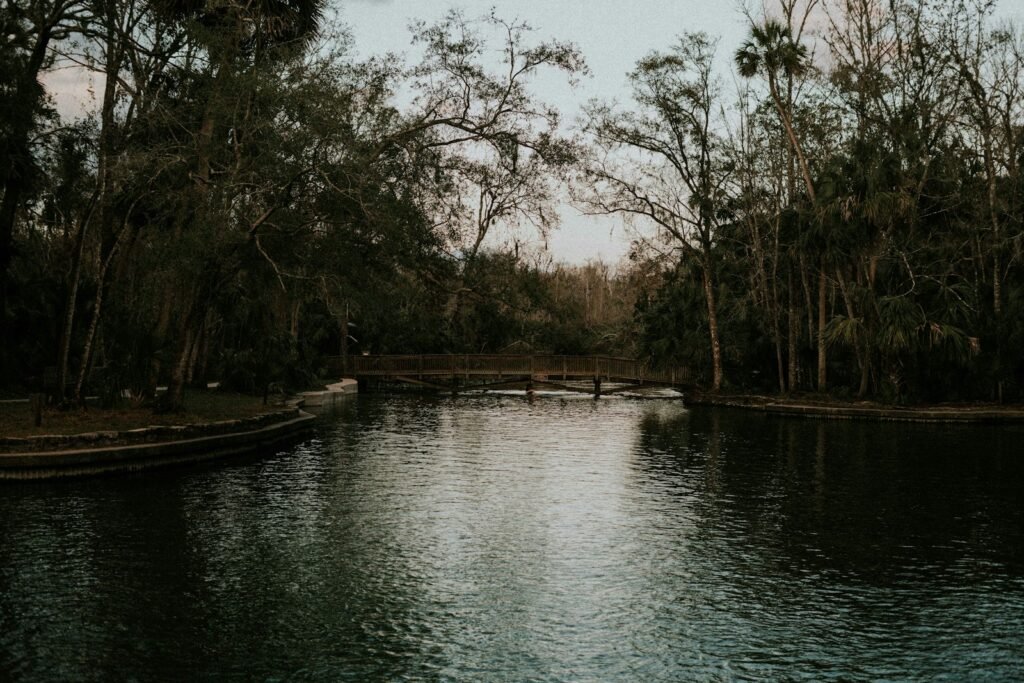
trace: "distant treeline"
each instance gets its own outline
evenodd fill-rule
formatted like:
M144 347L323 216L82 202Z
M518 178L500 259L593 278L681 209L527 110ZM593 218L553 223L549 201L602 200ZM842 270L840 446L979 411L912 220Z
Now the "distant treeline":
M569 82L587 72L582 55L571 43L537 41L530 27L492 15L472 20L455 11L436 24L414 26L414 65L390 56L358 61L347 52L351 41L320 0L238 3L201 0L8 0L0 9L0 340L0 386L23 392L50 378L60 401L73 405L93 381L147 401L158 384L170 385L158 409L177 408L185 385L215 379L254 390L279 381L298 388L316 380L324 354L535 351L639 355L656 364L688 364L714 389L820 390L902 401L1018 398L1024 390L1021 165L1024 160L1024 35L994 20L989 2L932 3L925 0L778 0L766 16L751 16L748 40L733 54L716 54L716 41L703 34L683 34L673 46L655 46L630 75L632 103L590 103L574 127L527 88L540 72L559 71ZM525 244L557 227L552 219L565 196L587 213L623 215L639 232L628 263L564 267ZM95 74L92 104L78 116L58 116L40 81L55 83L68 67Z

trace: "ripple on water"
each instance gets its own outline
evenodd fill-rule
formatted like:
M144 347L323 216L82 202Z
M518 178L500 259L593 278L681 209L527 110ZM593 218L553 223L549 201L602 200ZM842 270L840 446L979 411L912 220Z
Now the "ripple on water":
M1024 465L1013 450L1015 428L947 428L791 421L732 411L685 408L679 401L481 395L457 398L361 398L346 406L315 438L276 456L164 473L6 488L0 499L0 669L14 679L293 678L300 680L899 680L1024 679Z

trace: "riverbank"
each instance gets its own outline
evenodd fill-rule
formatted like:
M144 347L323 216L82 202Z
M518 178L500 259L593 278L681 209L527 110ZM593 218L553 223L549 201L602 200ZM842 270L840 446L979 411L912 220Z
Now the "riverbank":
M73 477L115 472L133 471L255 452L282 444L300 435L312 427L317 417L293 406L278 411L244 419L195 424L149 427L118 432L100 432L66 435L50 435L20 438L6 437L0 440L0 479L41 479Z
M98 432L119 432L158 426L168 427L248 418L277 411L282 408L282 401L265 405L261 397L234 392L193 390L186 393L184 410L172 413L155 414L150 407L137 407L125 406L109 409L90 406L84 409L62 410L52 407L45 408L42 413L42 425L35 426L31 405L28 400L0 401L0 439L7 437L23 438L50 435L69 435ZM0 450L5 450L1 440Z
M301 409L302 400L265 406L261 397L219 392L198 392L188 396L186 412L157 415L145 408L126 408L113 410L45 411L42 426L34 428L28 406L22 402L8 402L0 405L0 479L34 479L78 476L117 471L130 471L228 456L267 449L294 438L312 427L315 417Z
M768 415L824 419L862 420L941 423L1024 423L1024 405L975 404L951 404L904 406L892 406L869 401L843 401L812 396L790 397L769 396L752 394L713 394L696 392L687 395L686 402L690 405L732 407L762 412Z

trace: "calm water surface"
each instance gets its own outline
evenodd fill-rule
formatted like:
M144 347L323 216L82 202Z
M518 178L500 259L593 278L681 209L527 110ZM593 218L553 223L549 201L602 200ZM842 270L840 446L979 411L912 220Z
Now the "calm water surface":
M190 469L82 481L0 487L0 680L457 680L461 681L1024 680L1024 429L1017 427L941 427L787 420L728 410L685 409L680 402L507 397L358 398L325 424L318 437L279 455Z

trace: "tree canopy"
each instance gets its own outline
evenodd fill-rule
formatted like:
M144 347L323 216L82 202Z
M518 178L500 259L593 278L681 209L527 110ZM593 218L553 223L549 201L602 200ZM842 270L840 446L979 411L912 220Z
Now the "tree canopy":
M733 54L720 54L713 36L683 32L674 45L654 46L629 75L631 102L590 102L576 126L531 90L541 73L572 81L587 72L584 57L572 43L542 38L524 22L452 12L435 23L412 26L418 62L389 55L359 61L322 0L209 3L203 0L10 0L0 8L0 284L0 384L16 392L55 378L57 400L71 406L97 383L162 410L180 407L183 386L217 379L256 391L277 380L299 388L323 374L325 356L367 352L495 352L514 350L638 355L655 364L690 363L710 388L848 393L896 401L1019 398L1024 390L1021 165L1024 148L1024 33L996 21L988 2L934 3L918 0L781 0L750 20L748 39ZM558 208L568 200L584 213L620 215L637 230L634 250L622 264L566 267L535 246L557 227ZM98 77L95 108L61 118L40 82L56 68L88 69Z

